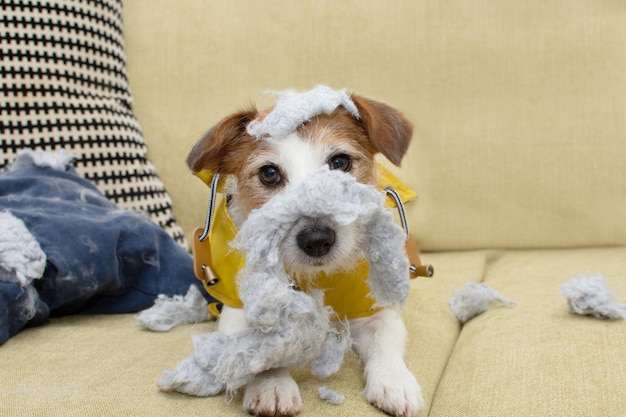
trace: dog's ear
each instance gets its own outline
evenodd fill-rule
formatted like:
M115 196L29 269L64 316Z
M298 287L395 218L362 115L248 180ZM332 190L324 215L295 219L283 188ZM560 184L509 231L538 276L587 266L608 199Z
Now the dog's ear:
M413 126L400 112L385 104L356 95L351 96L360 114L362 122L373 145L390 161L397 166L400 166L401 160L408 148L412 136Z
M233 158L232 153L245 148L242 143L251 141L252 137L247 134L246 129L247 124L256 117L256 110L252 110L235 113L223 119L196 143L187 157L186 161L189 168L195 173L205 170L229 174L229 163Z

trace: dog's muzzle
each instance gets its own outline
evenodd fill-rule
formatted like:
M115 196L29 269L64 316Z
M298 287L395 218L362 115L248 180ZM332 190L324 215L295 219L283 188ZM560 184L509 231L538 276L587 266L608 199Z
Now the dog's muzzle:
M303 252L312 257L321 257L329 253L335 242L335 231L329 227L325 226L314 226L309 228L304 229L298 233L296 239L298 245Z

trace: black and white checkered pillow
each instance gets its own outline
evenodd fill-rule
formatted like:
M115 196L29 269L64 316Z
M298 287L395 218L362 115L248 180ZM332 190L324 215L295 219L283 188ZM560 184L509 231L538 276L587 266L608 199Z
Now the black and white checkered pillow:
M151 163L147 158L147 150L139 124L132 111L132 98L128 84L122 27L122 0L1 0L0 5L0 134L1 140L0 169L12 161L20 149L28 148L52 151L64 148L77 156L76 167L79 173L96 184L106 196L121 207L145 212L182 245L186 245L184 234L172 214L171 200Z

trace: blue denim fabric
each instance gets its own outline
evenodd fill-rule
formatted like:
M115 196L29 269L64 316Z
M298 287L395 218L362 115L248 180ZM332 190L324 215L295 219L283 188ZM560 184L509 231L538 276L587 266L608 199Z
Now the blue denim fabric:
M21 309L26 294L18 283L0 282L0 344L26 326L44 323L50 315L117 313L135 312L150 307L159 294L174 295L186 293L190 285L197 285L210 303L214 301L204 290L194 275L191 256L160 228L140 213L122 210L109 201L88 181L79 177L71 166L63 170L32 166L3 172L0 176L0 210L7 210L14 216L21 219L38 243L48 259L43 277L33 282L39 297L34 318L26 319Z

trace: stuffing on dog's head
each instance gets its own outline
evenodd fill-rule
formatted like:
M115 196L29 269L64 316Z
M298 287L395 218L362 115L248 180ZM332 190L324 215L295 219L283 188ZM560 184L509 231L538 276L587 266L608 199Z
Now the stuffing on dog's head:
M374 156L380 152L395 165L399 165L409 145L412 133L412 125L401 113L387 105L356 95L349 95L343 90L336 91L324 86L319 86L310 91L298 94L290 90L275 94L277 103L273 108L260 111L253 109L235 113L225 118L214 127L194 146L187 159L187 163L194 173L206 170L230 177L228 192L231 199L230 212L236 223L241 224L252 210L259 207L290 184L297 183L324 165L336 170L348 172L361 183L374 184L376 180Z

